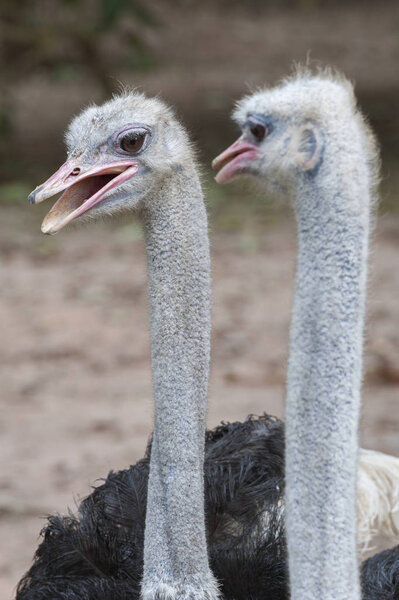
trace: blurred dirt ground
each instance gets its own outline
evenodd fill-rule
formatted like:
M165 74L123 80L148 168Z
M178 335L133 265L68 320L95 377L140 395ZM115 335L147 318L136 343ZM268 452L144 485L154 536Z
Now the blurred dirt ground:
M46 513L63 512L89 491L96 478L106 475L109 469L125 468L141 456L151 430L152 408L145 260L140 226L128 218L122 221L74 228L53 238L45 238L39 233L40 212L20 206L5 207L0 227L1 333L1 409L0 424L2 441L0 487L0 598L10 600L17 581L29 565ZM280 215L270 227L232 234L212 232L213 280L213 353L208 424L213 426L223 420L243 419L249 413L267 412L283 417L284 386L295 258L295 227L290 218ZM365 446L399 455L399 303L399 217L381 217L374 239L371 269L361 442Z

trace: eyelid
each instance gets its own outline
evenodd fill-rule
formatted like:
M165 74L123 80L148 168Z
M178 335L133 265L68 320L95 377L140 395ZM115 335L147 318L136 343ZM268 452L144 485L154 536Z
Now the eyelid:
M118 141L122 139L128 135L129 133L134 132L138 137L143 136L143 137L147 135L148 134L148 130L138 127L133 127L123 130L117 134L116 139Z
M136 131L142 133L146 138L141 149L138 152L145 150L151 140L153 133L149 126L137 123L135 124L129 124L117 132L112 135L109 141L109 145L114 151L125 153L119 146L121 139L130 131Z
M136 138L136 139L140 138L144 138L147 134L148 133L144 131L128 130L128 131L124 133L118 137L118 141L124 140L126 138Z
M272 130L273 126L274 119L270 116L257 113L248 113L247 115L247 119L244 125L244 126L248 126L252 123L257 123L265 127L270 131Z

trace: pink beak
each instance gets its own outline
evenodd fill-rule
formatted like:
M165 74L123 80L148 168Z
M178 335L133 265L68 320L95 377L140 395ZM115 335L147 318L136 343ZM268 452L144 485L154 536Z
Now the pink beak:
M251 161L259 156L259 152L257 146L244 140L242 136L223 152L213 160L212 165L214 169L219 170L215 178L218 183L223 184L231 181L240 174Z
M29 202L36 204L62 191L64 192L46 216L42 224L42 233L53 234L100 202L106 192L116 187L137 173L140 164L135 160L127 160L89 168L83 168L77 159L69 159L43 184L35 189L29 196Z

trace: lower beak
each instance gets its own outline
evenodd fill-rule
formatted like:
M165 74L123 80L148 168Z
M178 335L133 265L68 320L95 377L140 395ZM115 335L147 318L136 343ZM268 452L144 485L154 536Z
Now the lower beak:
M231 181L239 175L248 165L251 161L259 156L259 152L257 146L254 144L246 141L241 137L237 140L223 152L213 160L212 165L213 168L219 171L215 178L218 183L223 184Z
M72 159L67 161L43 184L35 189L29 196L29 202L36 204L60 192L64 192L46 216L41 227L42 233L53 234L100 202L106 192L116 187L137 173L140 165L134 160L117 162L89 168L83 166L77 161Z

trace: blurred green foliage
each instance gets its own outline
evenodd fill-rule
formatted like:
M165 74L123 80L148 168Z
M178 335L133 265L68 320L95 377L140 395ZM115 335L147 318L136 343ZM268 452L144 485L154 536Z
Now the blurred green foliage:
M15 205L17 203L25 203L26 199L29 194L31 190L29 186L25 183L17 181L13 181L5 184L0 184L0 203L4 205L5 204Z

